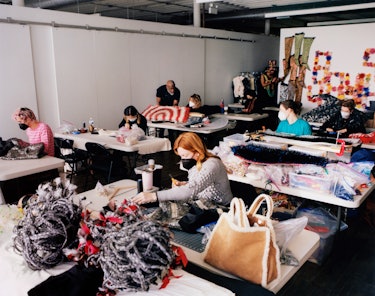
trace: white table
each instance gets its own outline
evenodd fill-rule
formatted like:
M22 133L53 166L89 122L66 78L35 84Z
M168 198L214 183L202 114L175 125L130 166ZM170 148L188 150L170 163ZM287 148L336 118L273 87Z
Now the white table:
M77 134L73 134L55 133L53 137L56 137L73 140L74 142L73 146L79 149L86 150L85 144L88 142L94 142L102 145L108 149L112 149L132 154L133 156L133 163L129 165L131 165L131 171L136 167L136 163L137 155L145 155L163 151L167 151L171 150L171 145L170 140L166 138L146 137L146 139L138 141L138 143L131 145L117 141L116 137L110 136L106 134L105 135L86 133Z
M263 125L266 123L260 123L257 121L263 120L269 117L270 116L266 113L261 114L257 113L244 114L240 113L231 113L225 114L217 113L219 114L214 114L211 116L218 118L224 118L228 119L231 123L232 127L236 129L239 133L242 133L248 131L254 131L258 129L260 129L261 125Z
M300 265L296 267L284 265L281 266L281 279L277 282L272 283L266 288L276 293L277 293L298 270L311 256L315 250L319 247L319 242L320 238L319 235L310 231L304 230L294 238L287 247L299 261ZM130 180L121 180L105 186L109 194L113 193L116 188L121 188L113 198L119 205L124 199L128 199L137 194L136 181ZM108 203L108 198L104 196L100 196L98 192L94 189L89 191L78 194L74 200L78 203L84 196L85 198L81 203L90 210L96 210L100 209ZM234 276L219 270L206 263L203 261L204 253L200 253L181 245L189 261L209 271L229 277L235 278Z
M279 107L267 106L269 107L265 107L261 110L268 111L273 111L278 112L279 111Z
M104 187L109 195L110 195L116 191L118 191L112 199L117 203L115 204L119 204L125 199L129 199L137 194L137 182L129 179L125 179L105 185ZM88 191L78 194L74 197L74 201L77 205L80 200L83 206L89 210L94 210L98 211L108 204L109 200L107 196L101 194L95 189L93 189ZM120 187L119 191L115 190Z
M216 132L224 130L228 128L228 120L225 118L211 118L209 124L202 125L202 127L188 127L184 125L184 123L162 122L156 122L148 121L148 127L150 127L160 129L167 129L180 131L187 132L194 132L200 134L206 134L206 135L215 133Z
M121 151L126 152L135 152L141 155L150 154L162 151L167 151L171 150L171 145L170 141L166 138L162 138L148 137L144 140L139 141L133 145L128 145L124 143L117 141L116 137L105 135L87 133L75 134L54 133L54 136L57 137L74 140L74 147L79 149L86 150L85 145L88 142L93 142L101 144L107 148Z
M67 262L61 263L53 268L41 270L33 270L29 268L23 256L16 253L13 247L13 228L16 224L16 220L11 217L15 216L6 213L19 213L18 209L13 205L0 205L0 213L4 213L4 216L0 214L0 256L1 260L0 269L0 275L1 295L23 296L27 295L28 291L49 278L51 276L56 276L68 270L76 264L72 262ZM147 296L194 295L209 296L213 295L218 296L235 296L233 292L187 272L181 269L177 269L172 272L177 276L182 276L179 278L171 278L169 285L164 289L159 289L160 285L151 285L149 291L132 292L122 291L117 292L117 296ZM123 186L125 183L118 183Z
M11 160L0 159L0 184L2 184L6 181L22 177L55 169L63 168L65 162L61 159L49 156L45 156L37 159ZM0 186L0 204L4 204L5 200Z
M271 188L272 190L289 195L320 202L332 205L337 206L337 218L336 231L339 231L340 227L341 219L342 208L350 208L354 209L359 207L373 191L375 188L374 184L368 188L363 189L362 194L354 196L354 201L345 200L336 196L330 192L330 194L318 192L318 191L294 188L288 186L284 186L278 185L272 183ZM239 182L251 185L258 188L270 189L270 185L264 181L255 180L245 176L243 177L230 174L227 176L230 180Z
M354 196L354 201L345 200L341 198L337 197L333 194L327 194L312 190L293 188L288 186L284 186L272 184L271 186L273 191L275 191L307 199L325 203L341 207L352 208L358 208L362 203L369 195L375 188L375 185L372 186L363 190L362 195L358 195ZM233 181L239 182L251 185L258 188L270 189L270 185L264 180L255 180L251 178L244 176L245 177L228 174L228 178Z
M249 121L251 122L263 119L268 117L270 116L266 113L261 114L257 113L244 114L240 113L235 113L221 114L217 113L219 114L213 114L212 116L214 117L225 118L229 120L242 121Z
M306 230L302 230L302 232L296 236L293 240L290 241L288 248L299 262L299 266L295 266L281 265L281 277L279 281L275 282L271 282L266 288L272 292L277 293L292 277L294 275L319 247L320 238L318 234L311 231ZM217 269L204 261L205 252L200 253L196 251L183 246L181 246L185 253L189 261L205 269L218 274L233 278L237 278L232 275Z
M237 109L241 109L245 108L245 105L244 105L240 103L231 103L233 104L228 104L228 107L231 108Z
M361 148L363 148L371 150L375 150L375 143L362 143Z

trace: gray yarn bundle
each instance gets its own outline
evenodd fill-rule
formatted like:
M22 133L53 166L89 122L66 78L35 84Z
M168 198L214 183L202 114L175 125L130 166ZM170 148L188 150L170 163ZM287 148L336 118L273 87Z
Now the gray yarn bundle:
M80 220L81 208L73 203L72 197L75 192L76 186L67 181L62 181L59 177L52 181L40 184L36 192L36 198L31 200L23 210L24 216L15 227L14 247L16 252L23 255L29 267L34 270L47 269L56 266L64 260L63 249L75 240Z
M148 291L151 284L156 284L157 280L162 278L167 272L174 259L174 254L170 244L171 233L159 224L148 220L141 221L124 226L119 231L107 233L104 237L104 241L101 247L99 259L100 265L104 273L103 287L113 290L138 291Z

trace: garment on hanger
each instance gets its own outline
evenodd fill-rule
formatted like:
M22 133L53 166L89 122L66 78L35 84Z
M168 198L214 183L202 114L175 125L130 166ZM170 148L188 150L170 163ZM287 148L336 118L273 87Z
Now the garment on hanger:
M244 87L243 82L244 76L240 75L241 76L235 76L237 77L233 78L233 90L234 98L242 98L244 95Z

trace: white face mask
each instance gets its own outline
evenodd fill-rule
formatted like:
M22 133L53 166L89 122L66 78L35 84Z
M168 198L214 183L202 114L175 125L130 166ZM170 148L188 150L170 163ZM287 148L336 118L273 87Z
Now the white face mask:
M342 118L347 119L349 118L350 114L350 112L341 111L341 114Z
M191 101L189 101L189 107L194 107L195 105L195 103Z
M286 116L285 112L281 111L278 112L278 119L279 117L280 121L283 121L287 119L287 114Z

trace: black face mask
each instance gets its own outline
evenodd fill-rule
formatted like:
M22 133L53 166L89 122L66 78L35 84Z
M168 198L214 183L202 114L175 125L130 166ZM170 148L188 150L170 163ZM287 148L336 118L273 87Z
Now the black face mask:
M183 167L188 170L195 166L196 164L196 160L191 158L192 159L181 159L181 162Z
M20 129L25 130L28 128L28 125L21 123L19 125Z

